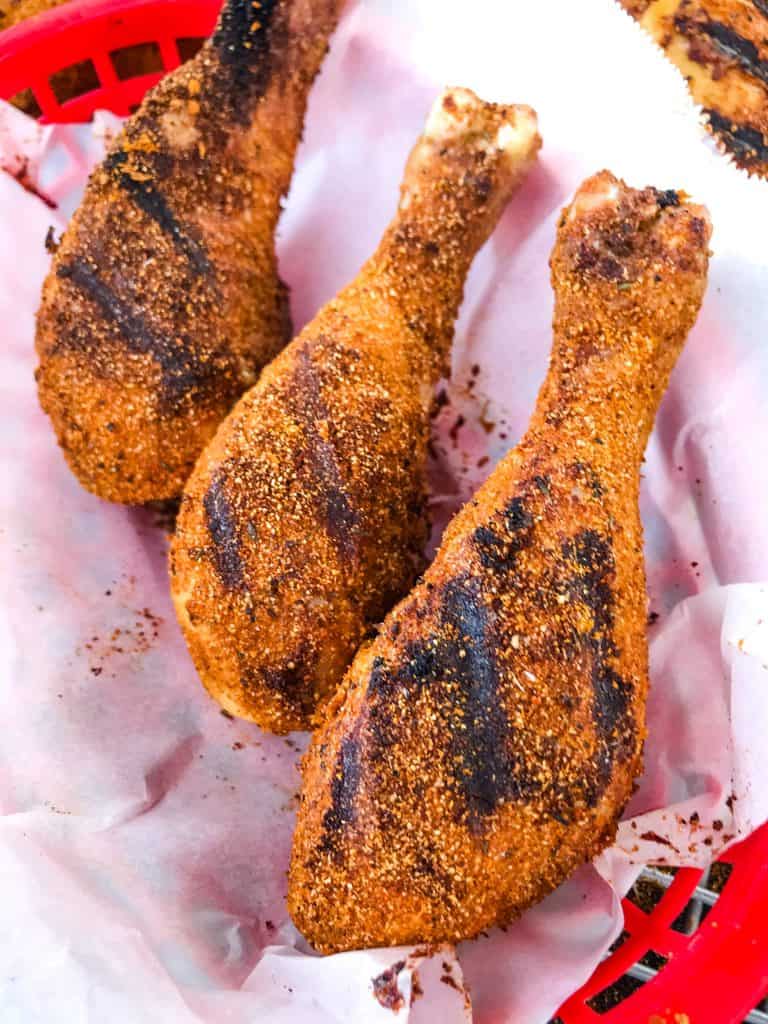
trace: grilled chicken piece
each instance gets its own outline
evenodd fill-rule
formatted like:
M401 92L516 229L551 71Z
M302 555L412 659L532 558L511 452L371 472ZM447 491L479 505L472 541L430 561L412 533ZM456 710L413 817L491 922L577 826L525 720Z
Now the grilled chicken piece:
M563 214L551 262L555 298L554 343L549 370L527 433L450 525L425 579L387 617L376 640L360 649L304 760L302 794L289 879L289 910L309 942L323 952L420 941L458 941L516 917L609 843L640 768L647 683L646 606L638 500L639 466L660 397L705 292L709 231L708 214L673 191L633 190L605 171L586 181Z
M310 727L318 704L333 693L366 631L406 592L420 569L426 536L425 471L434 383L446 367L465 274L539 148L535 114L527 107L486 104L466 89L450 89L438 100L406 167L398 212L357 279L332 300L263 374L258 384L239 402L201 458L184 493L171 556L172 589L178 615L203 683L226 710L276 732Z
M0 30L9 28L29 18L61 5L67 0L0 0Z
M255 382L258 372L291 337L287 292L277 277L274 236L281 200L289 185L309 89L326 49L342 0L226 0L214 35L193 60L172 73L152 90L91 177L82 203L65 233L44 287L37 334L39 396L69 463L83 485L103 498L127 503L177 497L202 450L240 394Z
M710 128L722 146L742 168L765 177L768 173L768 0L620 0L651 34L687 79L693 97L702 107Z

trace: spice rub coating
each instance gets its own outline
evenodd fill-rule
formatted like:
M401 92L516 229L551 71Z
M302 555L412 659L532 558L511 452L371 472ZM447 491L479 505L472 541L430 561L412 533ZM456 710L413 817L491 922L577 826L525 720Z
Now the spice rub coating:
M64 234L45 284L37 322L38 391L70 466L85 487L104 498L126 503L177 497L200 452L228 410L291 336L287 291L278 278L273 239L282 197L289 185L308 94L337 18L340 0L226 0L216 30L195 58L166 77L149 93L90 178L83 200Z
M638 501L639 467L655 412L673 365L697 314L705 287L710 229L707 214L675 191L634 190L604 171L585 182L561 218L550 266L555 297L554 340L550 364L527 434L448 527L435 561L412 592L388 615L375 640L361 647L304 759L302 792L289 877L289 910L303 934L321 952L423 941L459 941L514 918L557 886L580 864L609 844L641 766L647 684L646 601Z
M412 583L420 570L428 525L425 510L425 473L434 382L445 369L465 274L540 146L534 113L527 107L486 104L466 89L450 89L438 101L406 167L398 209L377 250L358 275L275 360L227 418L200 459L184 493L171 554L171 583L177 613L204 686L227 710L277 732L310 727L317 707L333 693L361 640Z
M702 108L708 125L723 149L731 154L736 163L747 171L764 177L768 176L768 0L640 0L620 0L650 33L685 77L693 97Z

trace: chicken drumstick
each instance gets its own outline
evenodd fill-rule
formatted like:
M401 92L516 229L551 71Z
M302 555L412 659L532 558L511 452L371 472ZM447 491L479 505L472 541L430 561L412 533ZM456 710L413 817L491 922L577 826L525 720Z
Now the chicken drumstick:
M445 367L466 272L539 148L535 115L529 108L485 103L468 90L452 89L439 99L407 166L397 215L357 279L330 302L264 372L258 384L239 402L201 458L185 491L171 556L172 587L177 612L203 683L226 710L278 732L309 727L318 704L336 688L364 634L410 586L420 566L427 529L424 507L429 415L434 384Z
M701 303L706 281L710 228L707 213L674 191L633 190L605 171L586 181L562 217L551 262L555 298L554 345L548 374L526 436L449 526L435 560L420 584L388 616L377 638L358 653L308 751L289 881L289 909L298 928L322 952L421 941L458 941L515 917L611 841L641 764L647 682L646 599L638 502L639 467L659 399Z
M177 497L205 444L240 394L253 384L261 367L291 338L287 291L278 279L273 241L282 197L289 186L310 86L324 55L342 0L226 0L215 33L193 60L174 71L148 94L89 181L83 201L65 232L44 287L37 332L39 395L70 465L84 486L104 498L127 503Z

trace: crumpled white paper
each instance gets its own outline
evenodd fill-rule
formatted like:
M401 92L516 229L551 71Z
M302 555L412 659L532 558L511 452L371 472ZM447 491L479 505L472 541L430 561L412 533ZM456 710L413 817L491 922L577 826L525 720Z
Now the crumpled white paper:
M513 926L452 950L378 950L316 958L286 918L285 881L303 737L275 738L221 715L199 686L174 619L167 588L164 537L148 512L106 505L83 491L67 470L34 394L33 318L48 260L42 244L49 224L61 227L111 119L101 118L96 129L39 129L6 107L0 113L0 162L18 175L22 169L60 209L53 211L7 175L0 175L0 425L3 488L0 492L0 811L0 1018L4 1024L219 1024L389 1021L543 1024L590 973L622 927L620 900L644 860L699 865L768 818L768 771L760 751L768 730L768 406L768 274L764 246L768 231L768 189L730 166L705 139L680 76L611 0L590 4L374 0L347 13L311 99L306 135L280 231L279 252L298 328L358 270L394 209L402 166L434 96L445 83L471 86L487 98L528 102L540 112L542 158L473 268L457 333L450 397L436 424L435 513L439 522L465 498L524 429L547 363L552 302L547 263L558 212L584 177L605 165L634 184L684 188L709 205L715 227L709 289L701 316L676 369L649 447L642 496L651 610L651 690L645 774L614 846Z

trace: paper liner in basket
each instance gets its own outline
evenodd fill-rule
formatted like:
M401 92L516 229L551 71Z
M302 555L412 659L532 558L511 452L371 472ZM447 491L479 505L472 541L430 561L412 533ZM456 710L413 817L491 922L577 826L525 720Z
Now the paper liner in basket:
M538 109L545 143L540 163L472 270L457 335L449 403L436 423L435 516L441 523L523 431L547 362L552 304L547 265L557 214L583 177L605 165L637 185L684 188L709 205L715 226L710 285L704 307L664 399L647 457L642 494L651 611L651 691L645 774L614 846L513 926L452 950L378 950L316 958L293 929L285 910L285 881L303 737L276 738L222 716L201 690L175 622L167 589L164 536L147 512L106 505L85 493L69 473L34 394L33 318L48 260L42 242L50 224L61 228L106 127L37 129L8 107L0 113L1 162L17 172L26 154L26 173L58 208L56 212L6 174L0 178L0 254L2 478L0 660L3 733L0 739L0 1016L4 1022L306 1022L411 1020L545 1023L562 1000L585 980L621 929L620 900L644 860L699 865L768 817L768 777L760 749L768 728L768 476L768 344L768 277L762 248L768 233L768 191L719 159L707 144L679 76L610 0L594 4L460 5L379 1L356 7L343 22L310 103L307 131L279 239L282 274L291 286L297 328L357 270L393 211L403 163L434 95L444 83L469 85L488 98L529 103Z

